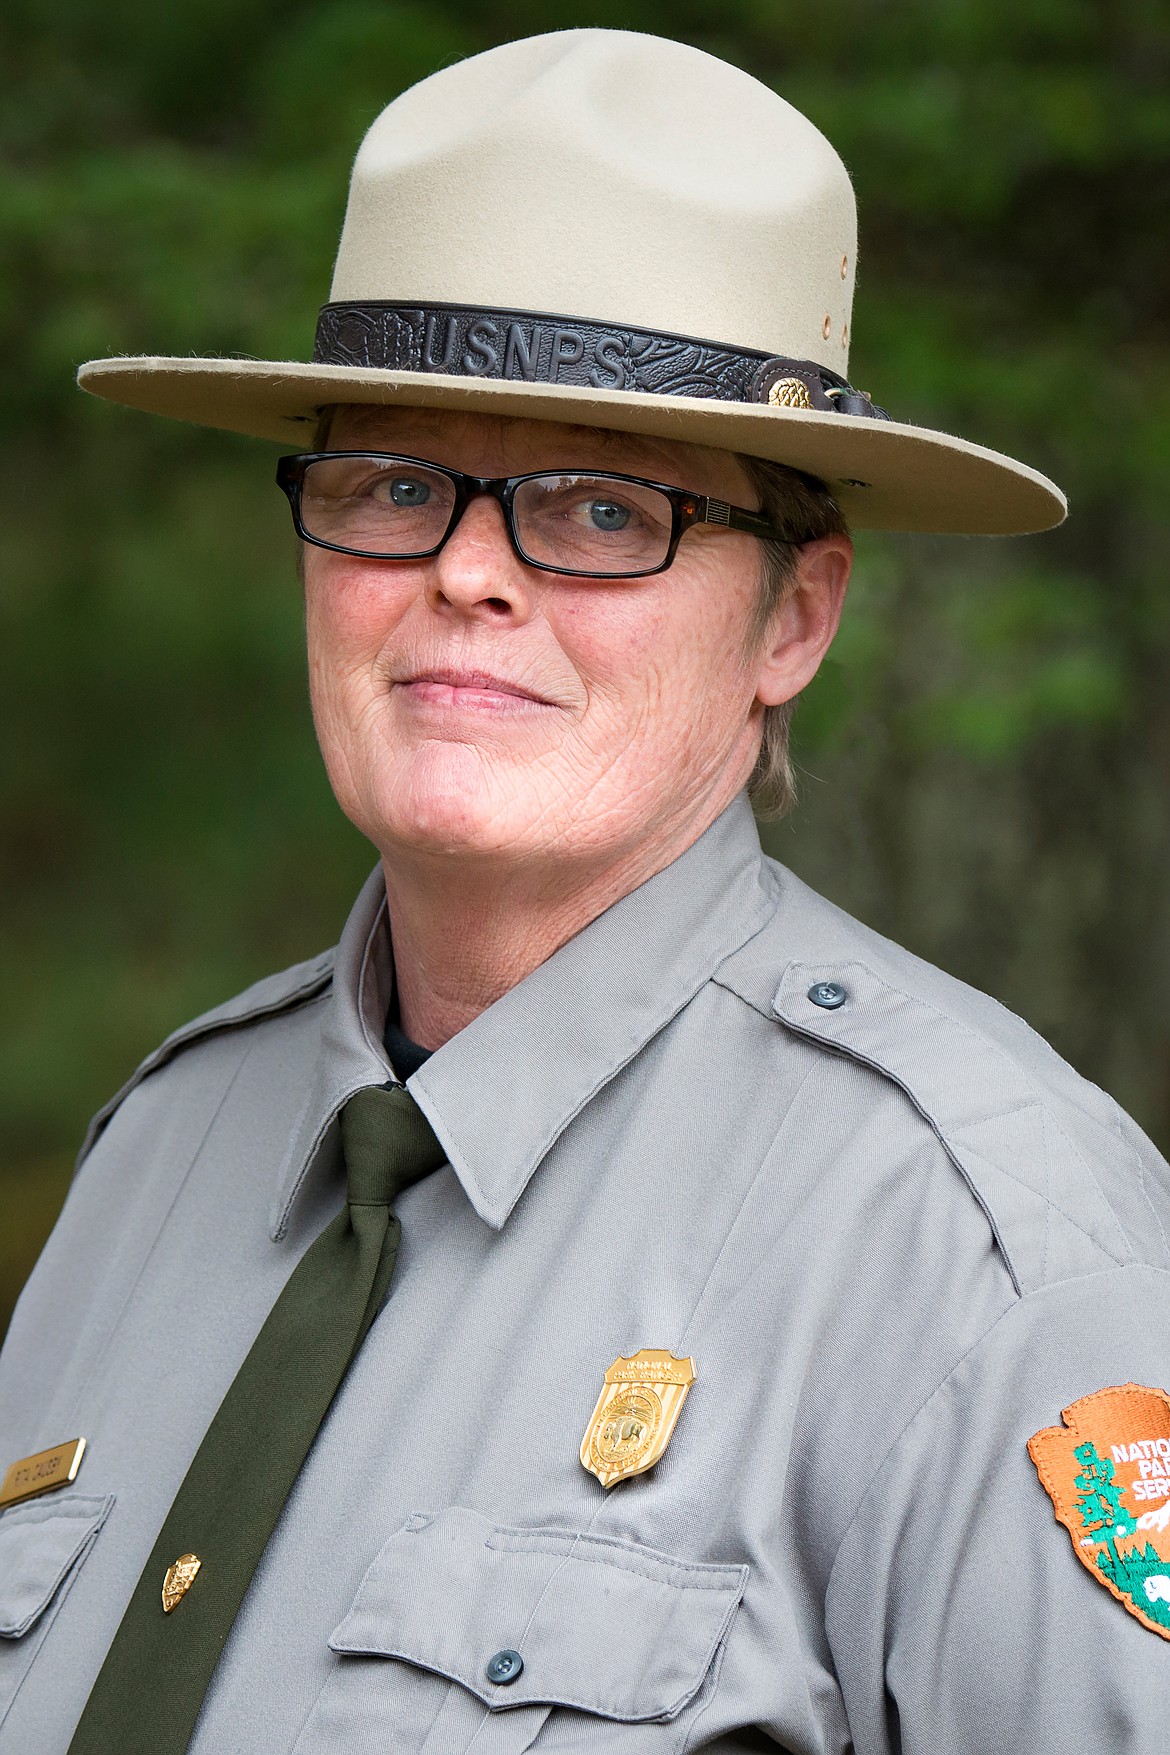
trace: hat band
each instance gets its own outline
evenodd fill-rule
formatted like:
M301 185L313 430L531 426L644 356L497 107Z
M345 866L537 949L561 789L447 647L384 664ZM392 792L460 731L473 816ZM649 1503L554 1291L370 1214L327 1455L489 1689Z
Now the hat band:
M438 303L336 302L321 308L314 347L313 363L516 382L556 384L597 390L759 403L889 419L866 395L817 362L770 355L680 335L545 313Z

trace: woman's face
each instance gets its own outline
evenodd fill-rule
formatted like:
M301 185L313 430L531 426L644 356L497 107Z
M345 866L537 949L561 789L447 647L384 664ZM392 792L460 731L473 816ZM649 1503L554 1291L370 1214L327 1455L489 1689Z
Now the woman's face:
M804 577L762 642L751 639L761 586L762 547L752 536L703 525L686 532L668 571L640 579L612 582L540 572L513 553L497 501L473 498L441 553L425 560L375 560L306 547L304 557L311 691L316 727L331 782L344 811L388 859L413 852L545 865L602 862L696 836L744 784L755 761L765 706L787 699L808 682L834 633L848 571L848 541L828 538L801 551ZM387 451L438 462L484 478L571 467L632 473L753 508L756 495L733 455L682 444L532 420L404 408L339 408L328 434L328 449Z

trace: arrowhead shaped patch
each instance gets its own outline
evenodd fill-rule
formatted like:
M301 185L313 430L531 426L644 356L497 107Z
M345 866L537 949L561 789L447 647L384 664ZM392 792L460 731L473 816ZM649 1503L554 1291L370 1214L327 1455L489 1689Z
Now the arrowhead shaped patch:
M1045 1428L1028 1440L1028 1449L1057 1517L1069 1532L1077 1558L1142 1625L1170 1640L1170 1398L1165 1391L1132 1383L1099 1390L1062 1410L1063 1426Z

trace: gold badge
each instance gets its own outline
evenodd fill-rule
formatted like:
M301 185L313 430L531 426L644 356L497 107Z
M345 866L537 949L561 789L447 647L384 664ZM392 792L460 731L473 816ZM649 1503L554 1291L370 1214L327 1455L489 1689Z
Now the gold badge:
M201 1567L201 1560L191 1552L179 1557L168 1569L164 1579L162 1591L162 1604L164 1613L171 1613L189 1589Z
M86 1444L85 1438L79 1438L14 1462L8 1469L0 1486L0 1509L55 1490L72 1483L80 1467Z
M605 1374L604 1385L590 1421L580 1451L580 1461L606 1488L652 1467L664 1453L696 1374L692 1358L677 1359L666 1349L644 1349L630 1358L619 1358Z

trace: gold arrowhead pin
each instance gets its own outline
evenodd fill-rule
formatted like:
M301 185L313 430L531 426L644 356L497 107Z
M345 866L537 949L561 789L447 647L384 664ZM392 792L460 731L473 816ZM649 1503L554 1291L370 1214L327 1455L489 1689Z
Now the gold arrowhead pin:
M164 1613L170 1614L185 1595L200 1570L202 1562L194 1553L181 1555L168 1569L162 1586L162 1604Z
M644 1349L630 1358L619 1358L605 1374L604 1387L593 1412L580 1450L580 1461L607 1489L621 1480L648 1470L661 1458L672 1435L690 1387L696 1376L693 1358L677 1359L666 1349Z

